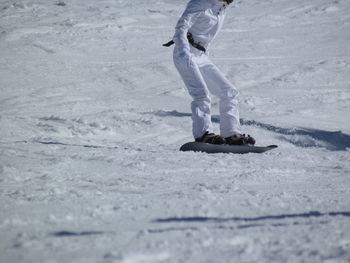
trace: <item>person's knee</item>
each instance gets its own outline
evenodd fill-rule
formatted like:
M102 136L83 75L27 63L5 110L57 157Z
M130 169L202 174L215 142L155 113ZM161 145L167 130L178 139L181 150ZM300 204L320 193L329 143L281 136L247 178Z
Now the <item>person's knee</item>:
M240 93L239 92L236 88L232 87L228 90L228 95L229 97L238 98Z
M235 88L232 86L222 88L219 92L218 97L220 97L220 99L226 99L230 100L233 99L237 99L239 95L239 91Z
M193 99L193 101L201 102L202 101L209 102L210 104L211 100L209 93L204 89L194 88L190 88L188 89L190 94Z

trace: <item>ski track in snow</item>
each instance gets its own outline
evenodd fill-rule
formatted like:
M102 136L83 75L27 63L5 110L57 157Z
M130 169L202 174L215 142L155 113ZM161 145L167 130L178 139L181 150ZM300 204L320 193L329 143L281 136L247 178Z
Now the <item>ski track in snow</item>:
M279 148L264 154L231 155L227 154L208 154L177 151L182 144L191 140L190 99L172 63L172 50L160 46L172 37L174 26L187 1L125 0L66 0L60 1L2 0L0 7L0 262L266 262L309 262L344 263L350 261L350 166L349 162L350 132L349 118L350 110L350 2L346 0L298 0L238 1L230 8L223 30L213 44L211 57L240 91L241 116L244 132L252 134L260 145L278 144ZM213 123L218 130L217 99L213 97Z

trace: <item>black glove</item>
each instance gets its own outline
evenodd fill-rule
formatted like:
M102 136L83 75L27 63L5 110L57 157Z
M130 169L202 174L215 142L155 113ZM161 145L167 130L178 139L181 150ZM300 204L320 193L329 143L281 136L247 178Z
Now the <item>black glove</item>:
M234 0L225 0L228 5L232 3Z

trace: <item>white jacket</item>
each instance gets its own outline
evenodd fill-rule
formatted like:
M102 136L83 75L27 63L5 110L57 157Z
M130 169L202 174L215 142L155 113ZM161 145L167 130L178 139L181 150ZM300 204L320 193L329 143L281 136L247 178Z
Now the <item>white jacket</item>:
M187 32L191 33L195 42L199 44L208 49L210 43L215 37L222 27L225 15L225 10L228 4L215 0L190 0L184 12L178 22L175 28L175 33L173 39L176 44L178 48L182 49L182 52L186 52L186 53L190 51L190 45L187 39Z

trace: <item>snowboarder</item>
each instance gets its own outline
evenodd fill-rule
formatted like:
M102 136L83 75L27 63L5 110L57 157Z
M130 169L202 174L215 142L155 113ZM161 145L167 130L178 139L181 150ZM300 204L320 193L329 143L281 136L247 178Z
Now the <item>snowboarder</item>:
M174 63L184 82L193 100L191 104L193 127L193 135L196 142L204 142L214 144L224 144L241 145L246 144L255 145L255 140L251 136L242 134L240 124L237 98L239 93L236 89L217 67L211 62L208 56L208 51L210 43L218 33L222 27L225 15L225 8L234 1L232 0L190 0L184 12L176 24L173 40L163 45L168 46L175 44L173 56ZM220 123L220 135L216 135L212 131L211 112L210 114L211 104L210 93L219 97Z

